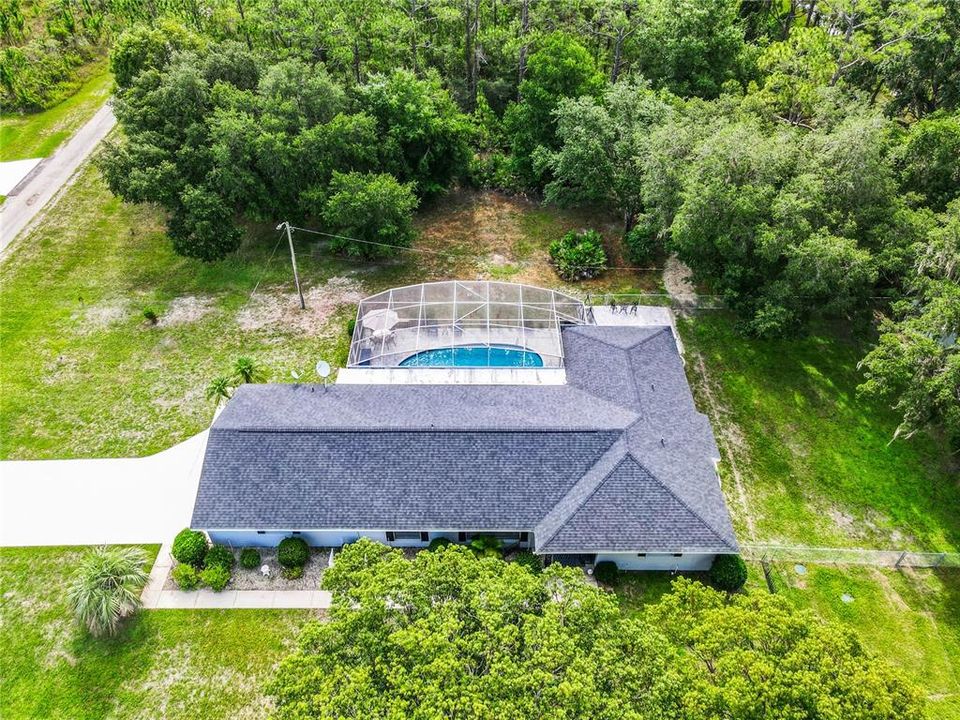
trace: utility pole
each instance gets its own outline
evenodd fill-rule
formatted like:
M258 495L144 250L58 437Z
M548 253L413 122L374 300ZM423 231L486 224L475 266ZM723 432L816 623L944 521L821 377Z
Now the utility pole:
M285 221L276 227L278 230L285 229L290 251L292 265L295 283L299 298L301 309L306 309L304 297L301 288L296 261L295 253L292 238L292 230L288 221Z

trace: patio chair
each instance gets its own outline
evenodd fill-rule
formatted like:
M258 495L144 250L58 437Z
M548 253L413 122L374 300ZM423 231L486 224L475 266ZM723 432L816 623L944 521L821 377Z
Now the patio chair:
M639 299L635 299L630 307L630 315L638 315Z

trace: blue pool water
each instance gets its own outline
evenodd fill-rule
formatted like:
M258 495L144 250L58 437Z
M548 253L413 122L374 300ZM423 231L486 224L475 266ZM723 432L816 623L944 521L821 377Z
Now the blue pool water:
M537 354L519 347L503 346L460 346L453 348L434 349L420 352L401 361L400 366L411 367L543 367L543 359Z

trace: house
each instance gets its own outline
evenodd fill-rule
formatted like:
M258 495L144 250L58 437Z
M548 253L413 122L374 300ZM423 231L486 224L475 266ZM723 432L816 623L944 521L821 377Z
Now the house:
M191 527L206 531L213 541L238 546L272 546L293 533L318 546L340 546L364 535L400 547L424 547L437 537L463 542L480 533L558 561L587 564L611 559L622 569L707 570L716 554L736 553L738 548L716 470L719 455L708 419L696 410L672 328L668 325L599 325L590 310L566 295L558 302L551 291L506 283L433 283L453 288L414 286L383 305L382 294L360 304L348 367L334 385L242 385L211 427ZM427 300L428 290L439 292L440 300Z

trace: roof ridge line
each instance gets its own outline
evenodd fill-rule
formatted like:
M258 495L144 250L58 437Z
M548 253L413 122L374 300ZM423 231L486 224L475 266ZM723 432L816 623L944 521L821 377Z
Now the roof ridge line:
M628 450L626 454L630 457L658 484L662 487L678 502L704 525L724 545L728 547L732 547L716 529L711 523L704 519L702 515L691 507L687 502L674 492L672 488L664 482L633 454L632 450Z
M629 447L622 435L616 440L611 445L569 490L557 502L546 514L534 528L534 537L536 546L541 547L549 543L577 511L582 508L604 483L620 466L629 455ZM593 486L564 517L559 518L555 528L551 531L547 527L545 539L541 540L541 529L555 511L562 512L558 510L567 498L571 496L597 466L613 453L617 453L615 462L603 475L598 478Z
M603 338L597 337L591 337L590 339L621 351L626 352L636 348L661 334L665 330L671 329L671 325L654 325L642 326L644 325L626 326L610 325L606 326L596 325L575 325L565 329L576 332L579 328L598 327L638 328L649 327L657 327L659 330L629 346L624 347L611 342Z

